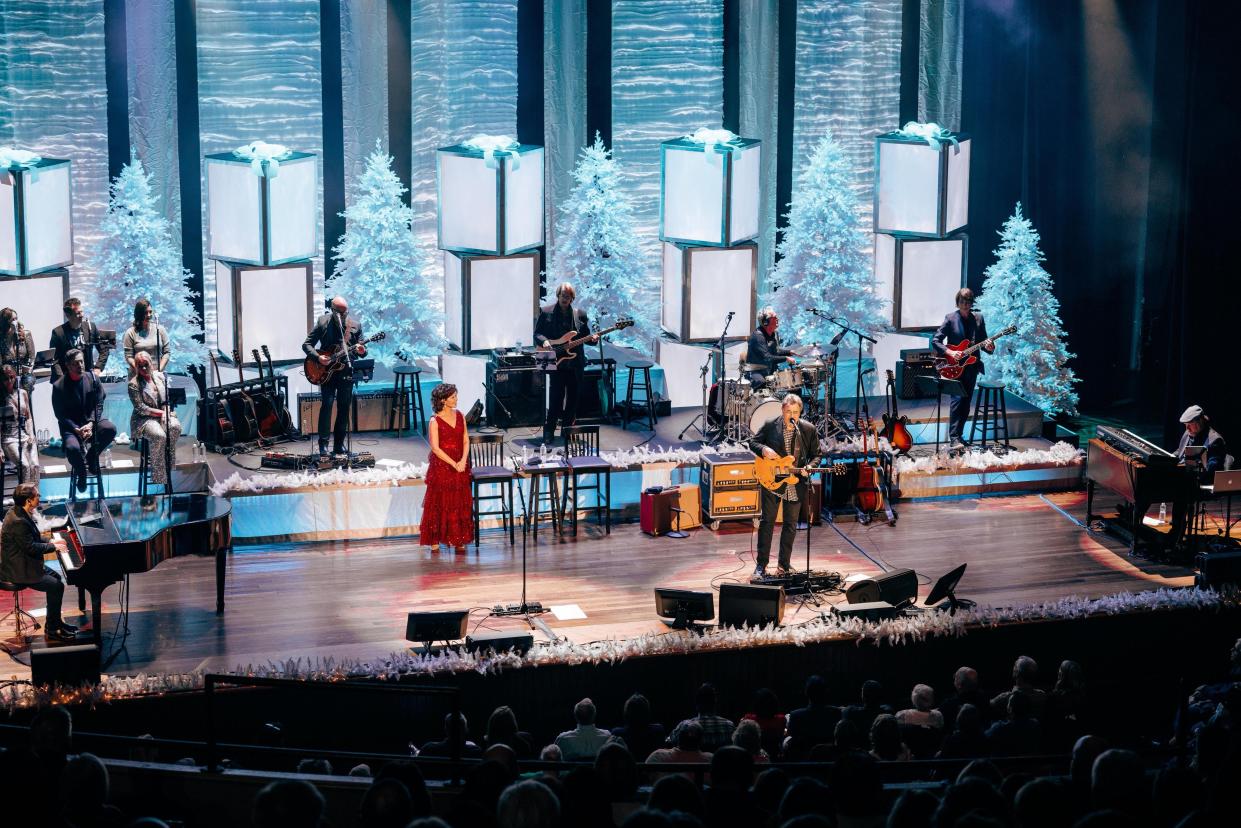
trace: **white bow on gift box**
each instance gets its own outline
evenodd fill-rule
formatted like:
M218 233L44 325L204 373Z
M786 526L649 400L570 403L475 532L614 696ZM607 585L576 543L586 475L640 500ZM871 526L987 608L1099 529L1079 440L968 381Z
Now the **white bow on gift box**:
M262 141L256 141L233 150L234 154L241 158L249 160L251 168L256 176L274 178L278 176L280 160L288 158L292 153L288 147L278 144L272 144Z
M11 147L0 147L0 180L6 185L13 185L11 171L26 169L31 171L31 183L37 180L37 165L43 158L39 155L32 152Z
M506 135L494 135L478 134L463 142L463 146L483 152L485 164L489 169L497 169L500 163L496 156L503 157L507 156L512 158L512 171L517 171L520 167L520 156L517 152L520 146L519 142Z
M950 143L959 151L959 142L956 136L950 131L933 122L924 124L913 121L909 121L896 133L905 137L923 140L933 149L938 151L942 143Z
M700 128L693 133L685 136L687 140L704 145L704 152L708 155L724 152L741 139L739 136L727 129L718 129Z

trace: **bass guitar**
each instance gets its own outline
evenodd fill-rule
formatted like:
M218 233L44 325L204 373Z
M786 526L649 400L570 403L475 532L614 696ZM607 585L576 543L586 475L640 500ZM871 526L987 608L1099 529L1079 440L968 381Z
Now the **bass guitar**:
M346 366L346 352L343 347L335 351L328 349L319 350L315 357L307 356L304 361L304 372L308 381L315 386L319 386L329 381ZM361 340L352 347L362 346L385 339L387 335L383 330L373 335ZM329 357L329 361L325 363L320 362L319 357Z
M581 337L574 337L575 331L569 331L560 338L553 340L548 340L547 345L534 352L534 358L544 371L554 371L559 365L567 360L574 360L577 356L576 347L594 337L602 338L613 332L634 326L634 320L627 318L622 318L609 328Z
M794 485L800 481L797 472L815 472L815 467L797 467L792 456L786 456L768 459L760 455L755 457L754 461L756 478L763 487L770 491L775 491L787 483Z
M252 349L251 353L257 366L259 379L264 382L263 390L253 397L259 434L264 438L273 438L283 435L285 428L280 416L280 408L277 404L274 377L264 376L263 362L257 349Z
M966 366L977 362L976 352L1002 337L1014 333L1017 329L1017 325L1010 325L998 333L976 344L971 344L969 340L962 340L959 344L948 346L951 350L960 352L956 358L945 355L937 359L935 363L936 370L943 379L957 380L963 373Z
M886 370L887 379L886 392L888 397L891 415L885 413L881 415L882 425L880 435L886 438L899 454L908 454L913 444L913 438L908 429L908 417L898 414L894 374L892 370Z

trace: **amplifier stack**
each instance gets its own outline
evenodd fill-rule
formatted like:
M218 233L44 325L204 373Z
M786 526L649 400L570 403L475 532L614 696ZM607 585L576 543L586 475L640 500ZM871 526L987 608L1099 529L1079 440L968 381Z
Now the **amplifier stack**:
M751 519L761 517L760 488L754 466L754 456L747 451L720 454L710 453L702 455L700 481L703 514L712 529L717 529L721 520Z

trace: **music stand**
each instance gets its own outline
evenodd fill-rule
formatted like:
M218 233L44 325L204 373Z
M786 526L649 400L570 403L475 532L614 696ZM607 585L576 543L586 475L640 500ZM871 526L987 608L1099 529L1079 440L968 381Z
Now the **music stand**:
M954 397L966 397L966 391L963 385L959 380L951 379L945 379L937 373L932 376L926 376L920 375L915 377L915 385L923 394L932 394L936 397L935 452L937 457L940 452L940 429L942 422L942 397L945 392Z
M946 609L950 615L955 615L956 609L966 609L976 607L976 602L966 599L957 598L954 592L968 566L964 563L939 578L924 602L926 606L941 610Z

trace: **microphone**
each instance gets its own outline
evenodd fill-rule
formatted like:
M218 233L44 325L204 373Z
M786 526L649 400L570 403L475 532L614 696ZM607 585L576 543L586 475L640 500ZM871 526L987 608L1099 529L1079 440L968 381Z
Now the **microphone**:
M730 320L735 317L735 311L729 311L727 315L727 319Z
M875 371L875 367L873 367L865 369L860 376L864 376Z
M805 308L805 310L810 313L817 313L819 312L817 308L815 307L809 307Z
M842 330L834 336L830 342L831 346L837 346L843 339L846 335L847 331L846 330Z

